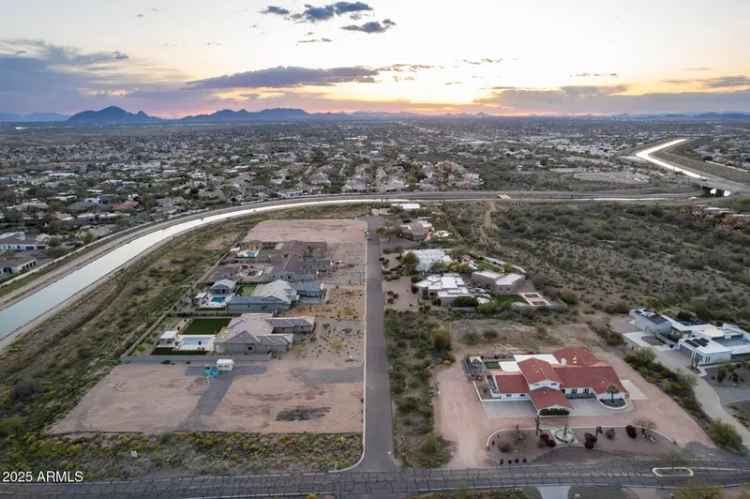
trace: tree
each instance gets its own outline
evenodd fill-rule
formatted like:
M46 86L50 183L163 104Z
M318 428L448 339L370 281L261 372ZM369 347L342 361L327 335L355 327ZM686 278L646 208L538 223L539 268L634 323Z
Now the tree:
M452 346L452 341L449 332L446 330L441 328L433 331L432 335L433 343L433 347L436 351L441 353L446 352L451 350Z
M479 304L476 298L471 296L458 296L453 302L453 307L475 307Z
M412 273L416 271L416 267L418 263L418 259L416 255L412 252L407 252L402 256L401 261L402 265L404 266L408 273Z
M614 384L610 384L606 389L607 392L610 396L610 401L613 402L614 400L614 395L618 393L619 393L619 390Z

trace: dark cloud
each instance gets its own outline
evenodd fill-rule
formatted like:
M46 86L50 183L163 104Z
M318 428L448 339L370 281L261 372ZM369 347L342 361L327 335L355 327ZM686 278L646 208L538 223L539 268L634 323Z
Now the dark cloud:
M194 81L187 83L192 88L214 89L229 88L277 88L294 87L307 85L314 86L324 86L349 82L369 83L374 81L374 77L379 74L378 70L358 66L321 69L298 67L286 67L281 66Z
M344 30L361 32L369 34L383 33L395 26L397 26L395 22L389 19L385 19L381 22L377 21L372 21L359 25L348 25L341 28Z
M355 2L340 1L338 2L321 6L315 6L307 4L302 12L296 13L290 16L293 19L302 22L307 22L314 23L322 21L326 21L338 16L349 14L355 14L368 11L372 11L372 9L368 4L359 1Z
M278 6L270 5L265 8L258 13L264 14L277 15L282 16L286 16L290 14L290 12L288 9Z

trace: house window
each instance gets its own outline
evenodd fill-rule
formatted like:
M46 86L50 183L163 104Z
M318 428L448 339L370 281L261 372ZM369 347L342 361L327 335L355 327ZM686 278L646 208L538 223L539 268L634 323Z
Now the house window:
M520 398L521 396L522 398L527 396L525 395L527 394L520 394Z
M574 388L572 390L571 388L571 393L573 394L577 394L577 390L578 389Z
M508 398L511 398L512 396L512 394L506 394L507 399Z
M588 394L589 392L589 388L584 388L583 391L583 393Z

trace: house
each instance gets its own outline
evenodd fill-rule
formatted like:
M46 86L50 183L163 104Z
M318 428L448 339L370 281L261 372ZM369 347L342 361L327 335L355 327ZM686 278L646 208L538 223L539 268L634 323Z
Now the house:
M324 292L324 288L321 282L316 280L315 281L310 280L306 281L299 281L291 283L292 287L296 290L300 298L315 298L319 299L323 297Z
M254 289L252 295L248 296L241 296L235 295L227 302L227 311L231 313L268 312L276 313L280 311L288 310L300 299L296 289L289 282L282 280L275 280L269 283L260 284Z
M220 279L212 284L210 287L210 292L212 295L227 296L232 294L237 286L237 282L233 280L229 279Z
M485 378L490 388L490 400L503 401L529 401L534 407L538 415L567 415L573 413L575 408L570 399L585 398L594 398L606 405L622 405L629 395L613 368L599 359L585 347L569 347L558 350L551 355L516 355L513 362L502 362L500 372L491 369Z
M422 241L429 240L432 233L433 225L426 221L419 220L406 224L400 225L399 230L402 237L416 241Z
M525 276L517 273L509 273L505 274L489 271L478 271L472 273L471 278L478 286L488 289L493 293L503 295L514 294L518 291L525 280Z
M45 240L39 236L33 237L23 231L0 233L0 252L9 251L37 251L46 249L47 245Z
M437 263L448 264L452 262L451 258L441 249L424 249L420 250L410 250L404 253L404 255L410 253L414 254L417 259L416 271L420 272L429 272L432 267Z
M210 352L214 350L214 335L183 335L177 330L166 330L160 336L157 342L156 348L161 349L169 349L178 352Z
M0 273L4 276L25 272L37 266L37 261L35 257L24 255L9 254L0 257Z
M421 298L428 300L435 300L441 305L451 306L457 297L471 297L473 296L469 291L460 275L455 273L447 273L442 275L429 275L423 280L416 283L415 286L418 290Z
M636 327L644 332L655 335L666 335L670 333L672 328L670 323L666 318L651 310L641 308L639 309L634 309L629 312L630 317L634 319L634 324Z
M247 313L232 319L226 328L222 329L216 337L214 345L217 352L224 354L271 353L287 352L295 340L295 334L308 334L314 330L315 320L311 317L298 317L276 318L268 314L261 314Z

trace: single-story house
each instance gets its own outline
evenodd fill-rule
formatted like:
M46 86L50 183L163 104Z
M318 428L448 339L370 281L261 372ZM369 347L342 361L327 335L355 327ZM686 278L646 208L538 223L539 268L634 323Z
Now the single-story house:
M300 299L297 291L289 282L282 280L276 280L269 283L263 284L259 284L253 291L252 296L243 296L235 295L227 302L227 311L231 313L276 312L288 310Z
M296 331L311 331L314 326L314 319L308 318L275 318L268 314L252 314L248 313L232 319L228 325L217 335L214 343L216 352L224 354L238 354L284 352L288 351L294 341Z
M420 272L429 272L435 263L440 263L449 264L453 260L441 249L423 249L421 250L409 250L403 253L403 255L410 253L414 254L417 259L416 271Z
M478 271L472 273L472 281L479 286L487 289L496 294L513 294L517 292L525 280L525 276L518 273L500 273L489 271Z
M416 241L423 241L429 239L432 233L433 225L427 221L420 220L400 225L399 229L400 233L404 238Z
M23 255L10 254L5 256L0 257L0 273L3 275L11 275L27 271L37 266L37 259L31 256Z
M227 279L220 279L212 284L210 288L210 293L213 295L217 295L226 296L232 294L237 286L237 282L235 280Z
M550 356L534 355L516 356L517 360L510 369L493 372L486 376L492 400L507 401L529 400L533 405L538 415L563 415L572 413L574 409L569 399L584 398L595 398L601 401L622 400L627 399L629 395L613 368L596 357L587 348L569 347L553 352L554 360L546 360Z
M472 297L461 276L456 273L448 273L441 275L429 275L423 280L416 283L415 286L417 288L421 298L438 301L440 305L451 305L459 297Z

